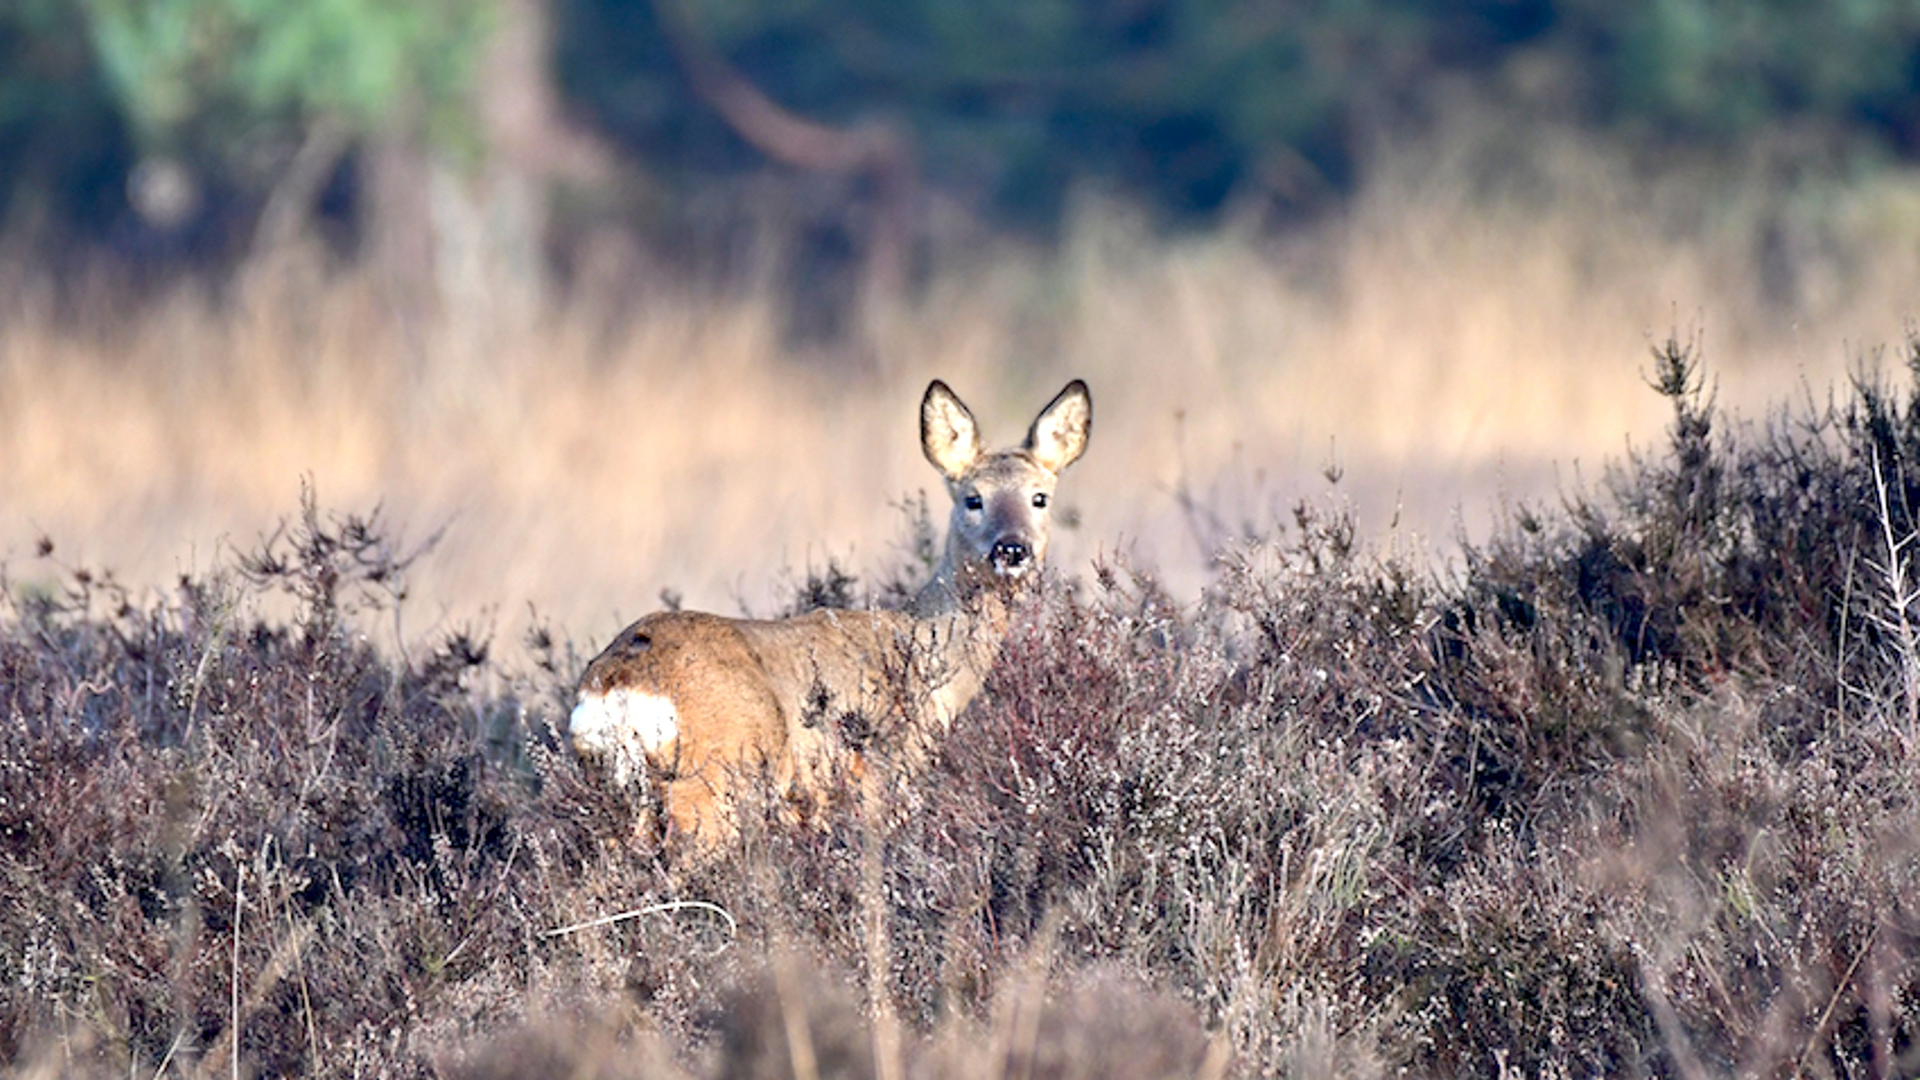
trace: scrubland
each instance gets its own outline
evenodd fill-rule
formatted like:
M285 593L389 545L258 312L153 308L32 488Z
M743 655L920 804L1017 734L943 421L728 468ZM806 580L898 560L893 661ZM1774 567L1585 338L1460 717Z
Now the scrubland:
M321 279L307 292L173 299L90 335L38 321L29 298L0 334L0 441L8 547L0 633L0 1054L12 1075L1119 1076L1909 1076L1920 1070L1920 582L1920 341L1899 328L1919 265L1897 177L1830 205L1745 206L1620 173L1564 147L1493 187L1462 163L1408 161L1308 238L1273 242L1245 224L1202 239L1159 240L1095 200L1054 255L958 257L865 361L789 355L772 299L652 283L620 319L571 314L484 341L399 332L368 281ZM924 569L907 493L922 486L909 406L928 375L947 377L986 417L1024 416L1069 373L1094 384L1095 439L1061 489L1082 520L977 701L924 775L891 778L878 808L847 797L814 828L750 806L740 845L700 862L633 834L641 793L613 793L565 752L560 729L583 657L663 587L718 608L890 595ZM1477 508L1448 541L1452 502Z
M843 798L815 825L793 825L777 806L749 807L741 844L703 861L634 833L642 793L613 793L564 751L559 730L580 652L546 626L513 663L467 633L438 633L397 656L355 631L356 614L391 610L407 567L374 522L308 505L281 536L151 602L78 571L49 593L10 588L0 635L0 873L5 873L0 1050L20 1074L776 1076L1897 1076L1920 1068L1919 632L1912 556L1920 459L1920 340L1905 345L1906 372L1863 379L1840 400L1730 427L1701 392L1698 345L1669 339L1648 362L1672 409L1668 440L1561 505L1519 506L1448 573L1361 547L1351 515L1303 503L1288 526L1224 550L1218 578L1192 603L1117 558L1077 584L1056 578L1021 620L987 688L924 775L883 782L883 803ZM278 625L246 614L255 593L282 593L298 613Z

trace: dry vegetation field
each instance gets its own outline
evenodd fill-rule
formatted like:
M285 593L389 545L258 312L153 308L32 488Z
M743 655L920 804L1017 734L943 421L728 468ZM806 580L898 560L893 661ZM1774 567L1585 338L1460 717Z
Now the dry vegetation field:
M1389 154L1348 213L1280 242L1241 222L1204 237L1157 238L1123 208L1089 198L1055 253L999 242L950 251L913 310L880 313L876 365L786 351L770 289L700 290L651 279L616 317L590 295L528 327L408 326L365 279L256 278L217 303L188 294L75 332L15 288L0 335L0 1074L711 1077L1893 1077L1920 1073L1920 419L1920 341L1902 326L1920 289L1920 181L1897 174L1843 188L1759 179L1705 189L1674 164L1643 174L1571 144L1537 146L1492 173L1504 135L1491 131ZM1019 623L992 680L927 774L887 784L884 813L837 806L817 830L752 807L738 848L696 864L632 835L635 804L580 769L557 733L582 656L666 587L705 607L777 609L832 559L876 589L916 574L902 500L932 480L915 449L912 404L929 376L945 377L986 417L1021 415L1073 374L1094 387L1095 436L1061 491L1082 523L1053 549L1060 576ZM395 560L444 525L397 602ZM1848 383L1849 367L1883 344L1883 374Z
M1219 527L1264 529L1299 498L1324 494L1331 464L1370 538L1399 529L1443 550L1458 523L1483 536L1502 493L1545 497L1660 433L1665 414L1645 388L1647 341L1672 329L1704 331L1722 403L1753 417L1807 387L1823 395L1867 349L1898 340L1920 288L1920 179L1896 174L1864 187L1702 186L1674 169L1647 181L1614 159L1572 144L1504 148L1496 130L1385 155L1376 180L1347 212L1303 234L1265 241L1244 225L1177 239L1157 238L1125 207L1087 197L1056 252L999 240L938 247L926 297L877 320L878 367L784 348L780 301L768 285L695 289L654 273L612 297L592 290L529 324L421 325L386 306L380 283L362 276L260 275L216 300L190 289L132 314L101 298L81 334L64 329L24 271L0 302L0 552L17 581L44 573L31 555L43 535L67 564L112 568L126 583L158 587L254 542L292 511L304 476L328 507L365 511L377 504L404 540L445 535L414 577L416 629L488 613L515 640L529 603L581 637L602 638L672 588L692 604L725 611L772 606L796 573L832 558L868 576L897 559L902 500L934 482L915 449L913 406L929 377L944 377L990 416L1011 415L1069 377L1087 377L1099 402L1098 442L1066 492L1085 524L1063 538L1059 562L1078 574L1095 552L1125 550L1189 599L1208 578ZM1526 167L1492 187L1481 173L1509 150ZM1195 518L1187 497L1211 507L1219 523Z

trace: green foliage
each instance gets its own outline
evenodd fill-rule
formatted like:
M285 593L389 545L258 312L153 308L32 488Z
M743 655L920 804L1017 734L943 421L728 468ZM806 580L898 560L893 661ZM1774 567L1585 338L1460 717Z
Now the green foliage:
M840 124L886 115L910 130L929 183L1011 223L1055 223L1074 183L1090 180L1145 201L1172 220L1200 220L1238 202L1312 212L1356 183L1365 147L1383 127L1426 122L1443 80L1497 100L1512 93L1511 71L1547 72L1553 90L1521 104L1660 144L1681 139L1727 149L1774 129L1815 130L1836 147L1920 151L1920 10L1908 0L1759 0L1466 0L1130 0L1115 4L998 0L729 0L686 5L695 33L777 101L806 116ZM467 90L494 15L490 0L21 0L0 10L0 152L0 189L0 200L17 191L56 192L63 220L96 205L133 152L160 149L256 189L259 160L276 160L317 120L359 136L404 124L454 145L471 136ZM557 29L555 73L569 99L659 179L693 197L715 178L765 166L690 91L647 1L551 0Z
M1814 0L1634 0L1628 3L1575 0L1567 5L1569 20L1601 45L1592 56L1604 83L1617 89L1611 106L1621 119L1649 121L1683 134L1736 138L1784 120L1811 118L1845 126L1867 122L1910 122L1920 48L1920 8L1905 0L1849 0L1839 4Z
M484 0L428 0L403 5L361 0L85 0L92 43L122 105L146 141L166 143L194 123L237 128L326 117L358 131L372 131L410 119L410 110L421 109L437 123L448 124L463 106L472 64L488 26L490 10Z

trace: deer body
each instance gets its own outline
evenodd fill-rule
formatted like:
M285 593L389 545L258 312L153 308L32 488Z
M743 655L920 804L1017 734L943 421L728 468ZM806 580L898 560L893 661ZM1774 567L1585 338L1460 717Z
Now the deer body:
M1014 598L1036 576L1047 546L1050 504L1059 473L1084 451L1092 418L1086 385L1073 381L1042 411L1019 448L986 453L970 411L943 383L934 381L921 405L922 450L945 479L954 503L942 559L931 579L903 611L822 609L780 620L735 619L694 612L657 612L624 629L586 669L570 721L570 741L581 757L602 762L617 785L645 776L660 785L661 802L674 831L708 843L732 832L733 785L764 775L802 807L830 791L839 777L860 775L869 745L884 746L896 767L917 768L980 689L1008 630Z

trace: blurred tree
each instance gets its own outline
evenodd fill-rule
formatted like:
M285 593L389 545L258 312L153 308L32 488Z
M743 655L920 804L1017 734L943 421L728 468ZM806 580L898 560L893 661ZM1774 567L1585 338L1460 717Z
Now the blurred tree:
M454 148L473 138L467 92L475 58L485 41L491 7L487 0L419 0L399 5L380 0L81 0L94 52L144 156L176 162L177 183L197 183L208 170L249 190L268 193L251 242L256 250L278 246L300 229L319 191L353 141L401 140Z
M392 121L396 102L414 100L445 134L460 134L464 117L462 105L473 58L484 39L490 7L481 0L421 0L403 5L371 0L84 0L96 52L144 138L165 140L192 122L244 124L327 115L360 129L376 129Z
M687 33L768 107L827 131L909 133L920 177L999 222L1047 228L1074 184L1089 180L1142 199L1173 220L1200 220L1241 201L1309 211L1351 188L1363 148L1380 127L1425 121L1442 75L1501 95L1510 60L1552 70L1567 116L1640 138L1729 146L1782 123L1834 132L1836 141L1920 154L1920 0L927 0L711 0L687 6ZM799 143L753 135L676 52L652 2L632 0L0 0L0 223L7 231L108 229L135 204L154 222L196 207L202 220L225 214L242 241L269 249L304 226L324 187L342 190L375 254L420 277L431 258L429 189L464 189L475 221L511 204L538 207L540 178L597 156L563 118L576 111L623 151L662 220L721 203L721 233L744 187L712 181L756 174ZM820 198L873 203L886 171L868 169ZM687 225L652 234L676 251Z
M84 16L67 0L18 0L0 6L0 227L10 234L39 234L49 230L96 227L113 219L122 201L121 182L131 142L123 118L86 42Z
M908 125L934 182L1014 219L1042 224L1054 219L1072 182L1093 177L1140 194L1176 215L1210 215L1237 193L1256 192L1287 203L1310 204L1352 182L1357 128L1403 107L1441 67L1487 65L1553 25L1551 0L1129 0L1100 4L1069 0L712 0L693 9L697 32L775 100L799 113L845 124L877 111ZM566 91L616 139L662 168L694 176L752 168L756 160L688 95L650 9L621 0L559 0L561 76Z

